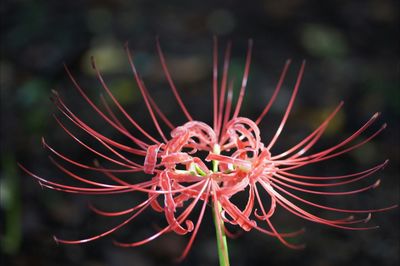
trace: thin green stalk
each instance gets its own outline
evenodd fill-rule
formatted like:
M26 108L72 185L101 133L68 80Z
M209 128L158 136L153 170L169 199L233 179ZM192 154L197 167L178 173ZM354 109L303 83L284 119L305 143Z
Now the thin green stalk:
M222 210L221 206L219 202L215 202L213 208L213 214L214 222L216 230L217 243L218 247L218 253L220 266L228 266L230 265L229 261L229 257L227 241L224 228L224 223L221 219L219 224L217 217L221 211Z
M217 201L215 196L214 195L213 213L214 223L216 231L217 243L218 249L218 253L220 266L228 266L230 265L229 261L229 257L227 241L225 231L224 223L222 219L217 219L220 214L222 210L221 204ZM218 172L218 161L213 160L212 163L213 168L213 172ZM220 149L219 145L215 144L213 151L216 154L220 154Z

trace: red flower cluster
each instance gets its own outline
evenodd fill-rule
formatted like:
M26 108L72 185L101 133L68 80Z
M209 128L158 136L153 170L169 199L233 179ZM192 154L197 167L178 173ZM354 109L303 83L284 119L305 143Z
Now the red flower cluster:
M70 193L87 194L109 194L135 192L147 194L146 200L132 208L117 212L106 212L91 206L92 210L103 216L117 216L130 215L123 222L107 231L89 238L78 240L65 240L54 238L59 243L76 244L91 241L110 234L127 224L149 207L165 215L167 226L143 240L131 243L114 242L120 246L128 247L143 245L168 232L174 232L181 235L192 233L181 259L186 256L194 241L209 201L217 211L215 218L218 224L227 223L238 226L245 231L256 230L279 239L282 243L291 248L303 247L289 243L286 238L295 236L302 232L280 233L270 220L278 206L304 219L338 228L360 230L374 228L361 225L370 219L371 213L390 209L396 206L378 209L355 210L343 209L322 205L299 196L296 192L329 196L356 194L377 187L379 180L361 188L338 192L329 192L324 188L334 188L354 183L366 178L386 166L388 160L364 171L338 176L309 176L297 174L292 171L304 166L320 162L341 155L359 147L371 140L385 128L385 124L377 131L356 144L351 143L376 121L379 114L374 115L352 135L330 148L309 155L308 151L320 138L342 106L342 101L323 122L310 134L285 152L273 155L270 151L280 136L295 100L306 64L302 64L288 105L274 136L266 145L262 142L258 125L273 104L284 81L291 61L286 62L274 93L260 116L254 120L239 116L249 73L252 49L250 40L240 92L237 101L233 106L233 82L228 80L231 44L228 43L224 57L221 84L218 84L218 64L217 41L214 39L213 66L213 127L193 119L181 98L170 75L165 59L158 42L157 47L163 69L173 93L188 122L177 127L163 113L150 95L135 67L130 50L126 47L130 65L152 120L162 140L158 140L139 125L120 104L104 81L93 60L93 67L102 86L120 113L140 132L141 136L134 136L125 126L103 97L102 107L95 104L87 95L66 67L67 72L77 90L98 115L114 129L131 140L133 145L127 145L111 139L91 127L69 108L55 91L53 99L55 104L68 120L99 142L109 153L100 152L74 135L60 119L55 116L56 121L71 138L100 158L119 167L111 169L103 167L99 164L87 165L70 158L51 147L43 139L43 144L57 157L70 164L105 175L109 178L110 183L102 183L72 172L53 159L53 163L65 174L82 182L82 186L73 186L47 180L34 174L22 166L27 173L36 178L43 187ZM358 219L351 215L338 219L323 218L305 209L306 205L339 213L365 213L366 217ZM142 171L150 176L147 181L136 183L128 183L123 176ZM247 195L247 203L243 210L231 202L231 198L239 193ZM195 222L188 218L197 204L201 204L200 214ZM217 228L217 234L233 235L223 226ZM269 195L268 206L260 195L261 188ZM171 129L170 138L163 131L160 122ZM134 161L124 154L130 154L143 159ZM207 154L204 162L199 154Z

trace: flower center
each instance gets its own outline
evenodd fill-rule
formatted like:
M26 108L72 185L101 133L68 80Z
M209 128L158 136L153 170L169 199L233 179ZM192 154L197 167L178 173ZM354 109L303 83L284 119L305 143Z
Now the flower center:
M148 148L144 164L146 173L153 173L155 168L162 167L167 171L179 175L191 175L194 177L209 177L218 182L231 181L239 182L245 177L264 170L270 159L270 153L265 149L263 144L260 140L260 132L256 124L248 118L239 117L228 121L218 136L212 128L203 122L191 121L174 129L171 133L171 139L166 143L159 145L153 145ZM161 163L157 164L157 158L161 158ZM201 155L206 156L203 160Z

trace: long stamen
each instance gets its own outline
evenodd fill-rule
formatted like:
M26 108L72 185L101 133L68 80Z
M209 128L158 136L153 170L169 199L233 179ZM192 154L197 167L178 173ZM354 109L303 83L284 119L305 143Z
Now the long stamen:
M284 80L286 76L288 70L291 63L291 60L287 60L283 69L277 85L268 103L262 112L256 120L255 122L257 125L261 122L264 117L268 112L275 100L282 86Z
M135 78L137 84L144 100L153 122L157 130L164 141L164 142L168 142L162 130L161 129L157 119L154 114L152 107L147 96L148 94L147 90L145 88L143 80L140 78L135 66L133 62L132 55L128 46L128 45L124 46L128 56L128 60Z
M247 84L249 74L251 59L253 42L251 38L248 42L248 51L247 51L245 67L243 76L242 83L240 91L235 110L233 116L233 118L236 118L238 115L240 111L245 92Z
M213 88L212 92L213 96L213 127L214 131L217 131L217 127L218 121L217 122L218 116L218 41L216 36L214 36L213 41Z
M229 63L230 59L231 47L231 42L229 41L226 48L225 53L223 70L223 74L222 78L219 101L218 120L218 122L216 134L218 138L219 138L221 130L223 114L223 109L225 102L225 95L227 86L228 78Z
M172 79L168 69L167 65L165 61L165 58L161 49L160 42L159 44L159 40L157 37L156 42L157 50L160 58L161 64L167 79L175 97L184 114L187 118L190 121L194 120L193 119L183 102Z
M298 76L294 89L285 113L283 118L274 136L271 141L267 147L267 150L270 150L273 145L274 145L281 133L288 117L292 108L295 99L301 82L304 72L305 65L305 61L303 61Z
M71 80L78 91L94 110L104 119L115 128L120 131L121 131L110 119L110 118L103 113L89 98L83 90L79 85L75 79L66 65L64 65L66 71ZM129 115L127 113L124 109L115 98L104 82L101 76L97 75L103 86L103 87L114 102L120 110L131 123L144 135L152 141L156 143L158 143L158 141L151 137L148 133L144 131L142 127ZM135 138L129 134L127 134L127 136L132 138L135 142L139 142L137 138ZM94 64L93 67L95 68Z

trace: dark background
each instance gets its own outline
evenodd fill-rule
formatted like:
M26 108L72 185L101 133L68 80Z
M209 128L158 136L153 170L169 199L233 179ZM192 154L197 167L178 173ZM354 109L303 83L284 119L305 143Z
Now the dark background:
M142 247L123 249L112 245L113 236L83 245L57 245L52 239L53 234L69 239L86 237L107 229L119 220L94 216L85 206L89 199L103 206L118 209L131 206L141 198L137 195L86 197L44 190L31 178L16 167L18 161L33 171L49 179L68 182L49 162L46 151L41 148L40 137L44 136L57 149L83 162L91 163L94 156L75 144L56 124L50 115L57 112L48 99L52 89L57 89L73 109L97 128L111 136L115 135L78 95L63 70L63 62L67 63L88 92L97 100L101 89L91 69L89 57L93 55L113 91L134 117L150 130L152 126L131 74L122 46L128 40L141 74L160 106L177 124L185 122L161 72L155 48L155 36L159 36L173 75L184 99L197 119L211 122L211 69L212 35L219 35L221 55L227 39L233 41L232 75L241 78L248 38L253 38L255 43L248 90L241 115L256 118L271 94L285 60L292 57L294 63L283 89L271 113L261 125L263 140L267 143L277 126L288 100L302 59L307 59L306 73L292 114L282 136L272 152L283 151L310 132L341 99L346 105L315 149L328 147L352 133L376 111L383 112L375 130L385 121L389 126L378 138L349 154L306 169L309 174L334 175L363 170L387 158L391 160L388 167L368 179L367 184L380 177L384 180L379 188L354 197L330 197L319 202L335 206L366 209L388 206L399 202L399 18L399 1L379 0L355 1L315 1L293 0L267 1L111 1L9 1L1 0L1 199L2 265L169 265L181 253L188 238L170 234ZM382 226L377 231L345 231L303 221L279 209L274 220L275 225L282 231L304 227L308 230L298 241L307 243L307 248L301 252L287 249L276 240L256 232L247 233L229 242L231 265L399 265L399 209L375 214L370 224ZM209 209L188 258L181 265L217 265L216 244ZM116 238L134 241L151 232L151 223L162 224L162 216L148 212L118 232ZM330 213L316 212L331 218ZM79 136L88 141L82 131Z

